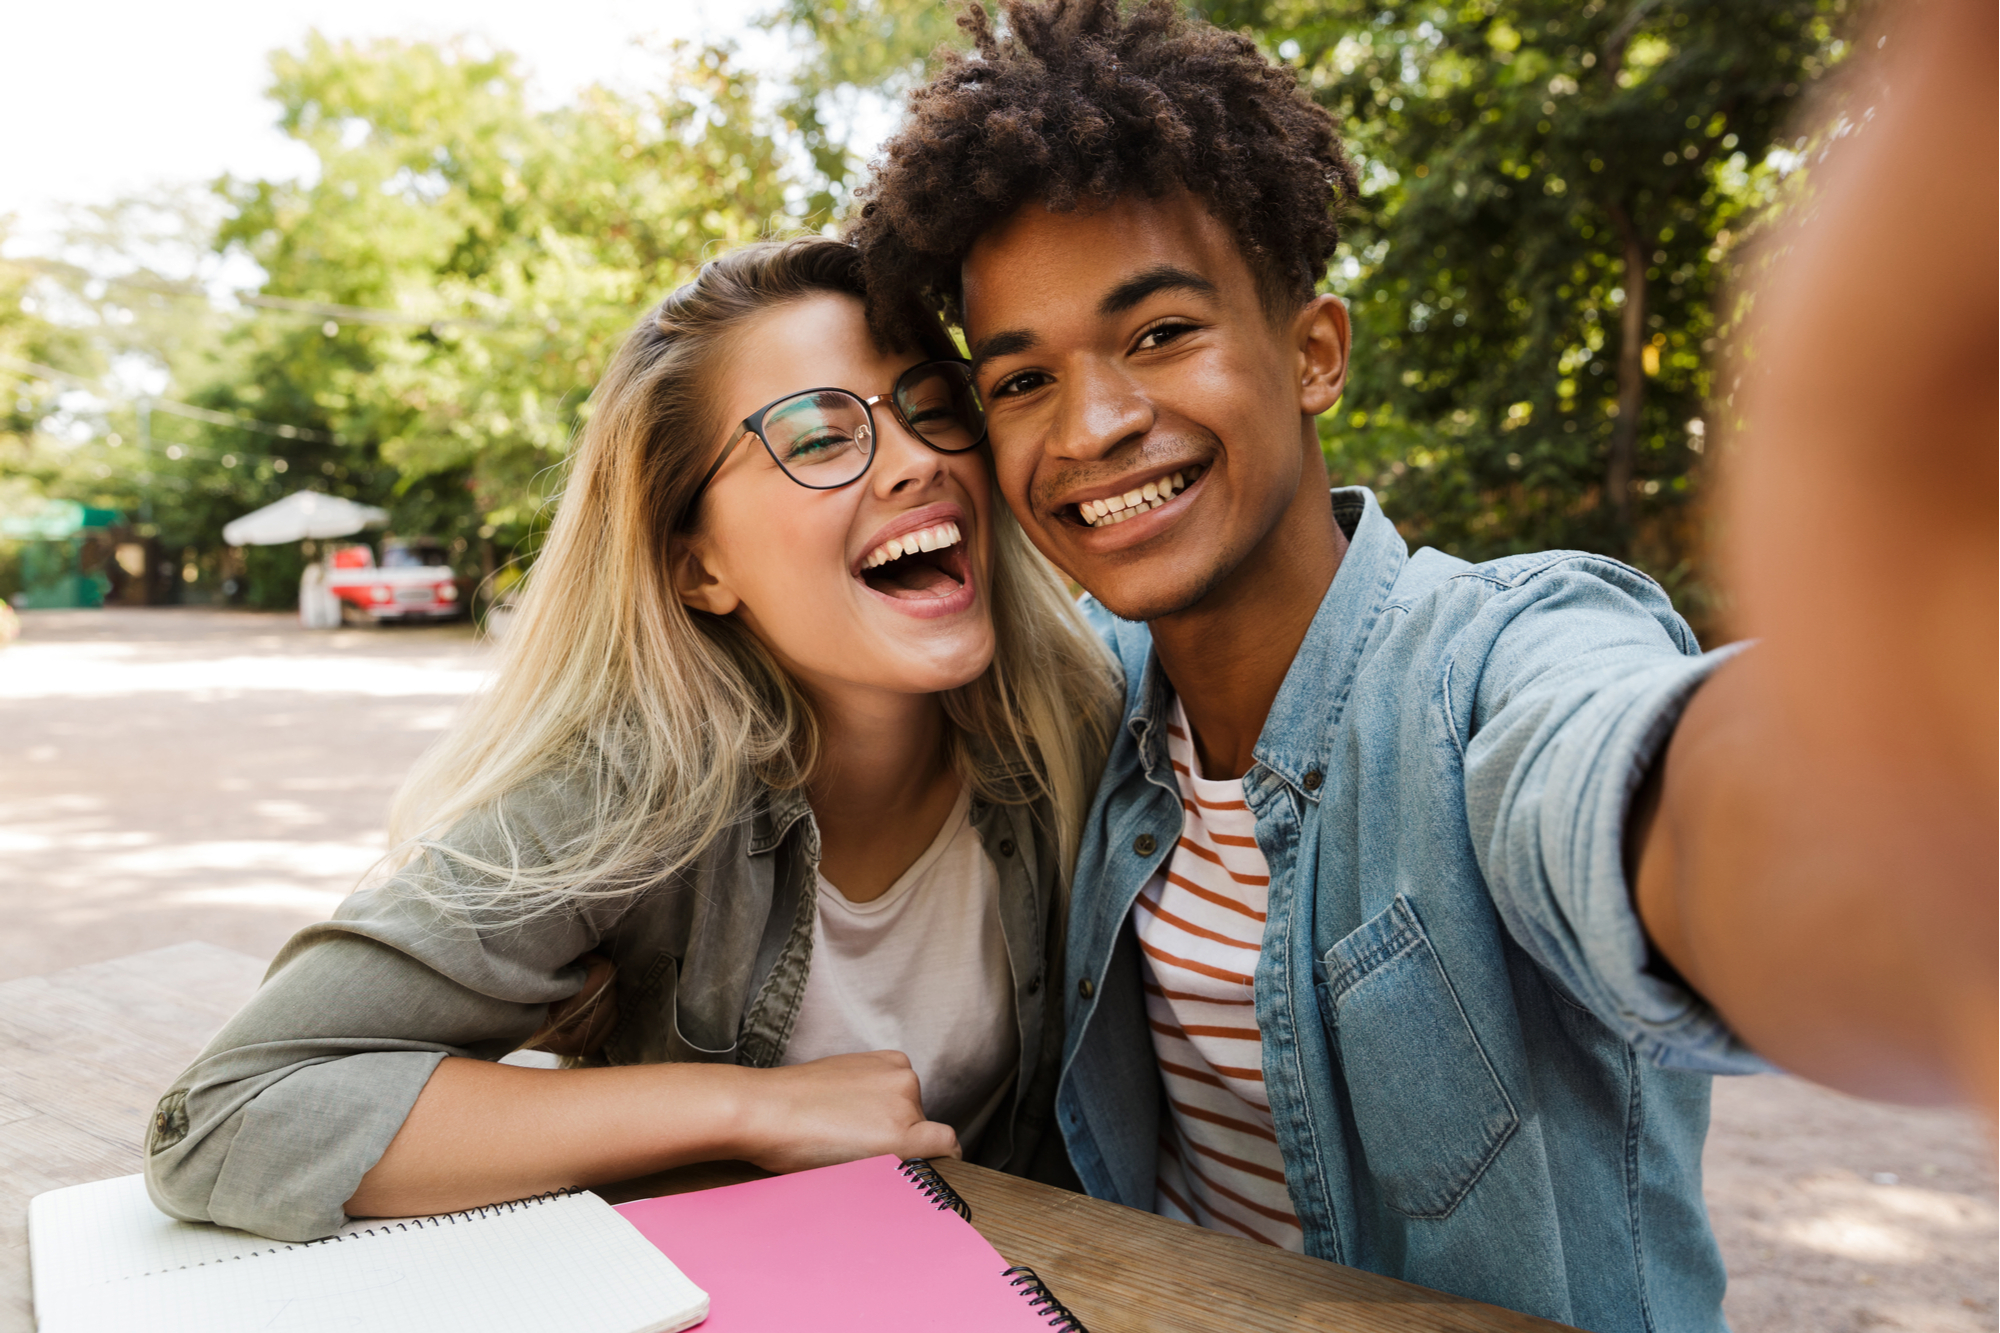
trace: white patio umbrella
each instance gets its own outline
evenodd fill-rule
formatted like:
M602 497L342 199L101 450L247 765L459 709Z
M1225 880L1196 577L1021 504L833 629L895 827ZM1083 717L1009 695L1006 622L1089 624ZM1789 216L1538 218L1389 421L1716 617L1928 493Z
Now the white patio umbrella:
M280 544L309 539L335 538L351 535L368 526L387 522L386 510L311 491L301 491L236 519L223 527L224 540L231 546Z

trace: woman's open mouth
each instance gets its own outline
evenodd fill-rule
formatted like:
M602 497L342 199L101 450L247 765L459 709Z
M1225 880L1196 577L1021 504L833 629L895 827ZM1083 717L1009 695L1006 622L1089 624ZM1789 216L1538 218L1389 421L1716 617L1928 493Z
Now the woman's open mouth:
M903 610L944 613L958 609L957 601L971 602L972 582L966 544L957 521L948 520L883 543L867 555L857 576L870 590L904 605Z

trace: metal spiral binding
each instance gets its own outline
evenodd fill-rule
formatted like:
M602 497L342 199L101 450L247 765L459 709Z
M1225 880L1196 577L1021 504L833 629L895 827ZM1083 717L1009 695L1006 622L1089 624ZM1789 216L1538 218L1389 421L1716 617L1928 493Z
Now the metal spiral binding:
M972 1219L971 1207L940 1174L926 1160L913 1158L902 1160L899 1171L935 1202L940 1211L948 1209L955 1211L969 1223Z
M1003 1271L1003 1277L1009 1278L1009 1285L1029 1297L1029 1304L1036 1314L1045 1318L1049 1327L1062 1333L1089 1333L1082 1322L1059 1300L1054 1296L1032 1268L1025 1266L1013 1266Z
M340 1244L366 1237L455 1225L461 1220L469 1221L477 1217L487 1217L583 1192L580 1188L567 1187L515 1200L501 1202L460 1211L398 1221L343 1234L337 1234L310 1241L281 1244L178 1267L183 1268L198 1267L331 1244ZM179 1269L154 1270L165 1273Z

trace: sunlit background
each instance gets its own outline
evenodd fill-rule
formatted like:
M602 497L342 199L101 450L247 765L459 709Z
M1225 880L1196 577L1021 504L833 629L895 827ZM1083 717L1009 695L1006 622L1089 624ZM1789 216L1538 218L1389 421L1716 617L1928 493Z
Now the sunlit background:
M928 52L957 37L950 8L924 0L570 0L532 5L429 0L11 4L0 28L0 597L22 611L0 623L0 982L196 939L266 959L292 931L327 914L383 851L385 806L410 764L484 680L593 384L633 317L718 249L761 234L835 227ZM1736 282L1762 260L1774 218L1809 215L1820 146L1866 127L1880 93L1863 63L1879 39L1850 0L1322 0L1198 0L1194 8L1251 36L1333 112L1362 164L1365 185L1326 281L1354 310L1357 358L1348 397L1320 423L1335 478L1373 486L1407 537L1472 558L1565 545L1623 555L1661 579L1709 643L1729 634L1709 566L1708 478L1728 445ZM1786 1079L1720 1080L1705 1185L1732 1277L1727 1313L1740 1333L1891 1327L1957 1333L1995 1328L1993 1169L1985 1131L1952 1113L1869 1106Z
M834 226L927 52L958 37L949 7L924 0L720 0L662 5L593 0L561 5L286 1L259 5L16 5L5 22L14 59L0 96L0 595L24 606L204 602L289 608L323 542L231 545L221 530L233 518L306 488L386 510L365 540L416 543L464 584L466 609L482 616L530 561L557 465L609 353L633 316L714 250L760 234ZM1629 558L1660 578L1707 638L1727 631L1707 573L1703 479L1727 400L1716 379L1733 322L1728 289L1769 218L1801 199L1815 142L1866 124L1871 87L1853 79L1844 98L1814 97L1828 73L1871 42L1848 0L1388 3L1205 0L1194 8L1257 39L1335 113L1364 165L1365 188L1327 282L1355 307L1358 357L1349 396L1321 425L1336 476L1373 485L1408 536L1473 558L1546 546L1590 547Z

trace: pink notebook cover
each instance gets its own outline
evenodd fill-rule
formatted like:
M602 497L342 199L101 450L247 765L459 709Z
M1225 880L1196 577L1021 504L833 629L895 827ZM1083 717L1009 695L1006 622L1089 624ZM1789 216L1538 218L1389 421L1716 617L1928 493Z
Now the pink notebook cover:
M957 1333L1046 1333L1051 1325L1003 1275L1008 1263L966 1220L938 1204L901 1171L897 1157L883 1156L735 1185L626 1203L616 1209L712 1298L704 1333L929 1333L948 1328Z

